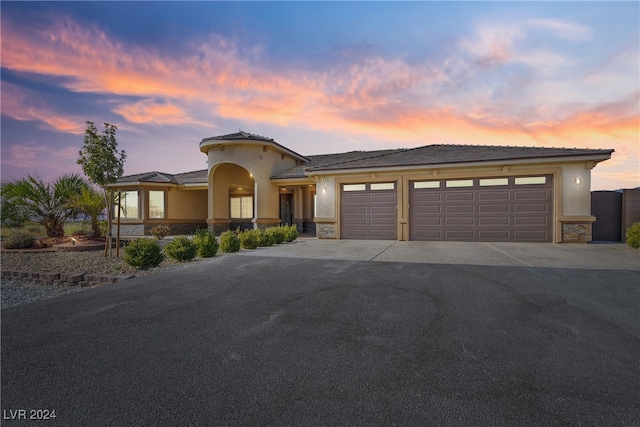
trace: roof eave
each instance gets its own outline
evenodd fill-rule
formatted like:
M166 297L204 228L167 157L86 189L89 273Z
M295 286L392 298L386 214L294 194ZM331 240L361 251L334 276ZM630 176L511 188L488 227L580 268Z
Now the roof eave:
M335 169L323 169L322 167L314 168L305 168L304 171L307 176L322 175L334 175L348 173L391 172L409 170L434 169L440 168L469 167L478 167L494 165L530 164L549 163L564 163L587 162L592 161L596 163L610 159L614 150L606 150L606 152L601 154L577 155L570 155L570 157L559 156L530 158L508 159L495 159L479 161L434 163L414 165L398 165L367 167L358 167Z

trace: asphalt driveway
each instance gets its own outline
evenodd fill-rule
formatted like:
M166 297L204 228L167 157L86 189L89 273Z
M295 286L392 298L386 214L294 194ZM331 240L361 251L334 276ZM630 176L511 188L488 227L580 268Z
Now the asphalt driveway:
M67 426L144 425L607 425L631 426L640 424L640 271L636 268L538 267L529 259L510 265L378 261L379 256L392 256L394 244L378 253L376 262L347 259L322 259L319 246L316 258L302 255L311 241L219 258L186 268L2 310L2 397L3 425L63 425ZM56 420L34 422L11 419L20 410L56 410ZM293 247L298 256L282 255Z

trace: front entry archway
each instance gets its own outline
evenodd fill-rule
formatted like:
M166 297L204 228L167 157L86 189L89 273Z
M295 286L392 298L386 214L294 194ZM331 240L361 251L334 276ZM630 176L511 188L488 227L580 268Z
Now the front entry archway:
M231 163L222 163L213 168L209 177L209 203L210 213L208 221L216 233L226 230L239 228L244 229L253 227L255 215L255 181L251 173L241 166Z

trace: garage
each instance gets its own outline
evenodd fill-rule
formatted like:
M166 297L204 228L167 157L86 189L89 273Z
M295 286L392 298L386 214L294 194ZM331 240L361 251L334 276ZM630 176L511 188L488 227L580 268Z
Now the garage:
M341 239L370 239L393 240L397 239L397 187L395 182L387 182L383 183L369 183L341 184Z
M552 242L553 200L553 177L549 175L537 176L411 181L409 186L410 240L491 241L546 242Z

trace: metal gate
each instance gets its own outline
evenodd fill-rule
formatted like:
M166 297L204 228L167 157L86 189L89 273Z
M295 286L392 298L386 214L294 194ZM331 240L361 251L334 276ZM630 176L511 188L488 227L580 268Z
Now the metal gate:
M592 240L597 241L604 241L617 242L622 241L622 193L614 191L595 191L591 193L591 214L596 217L596 221L592 224Z

